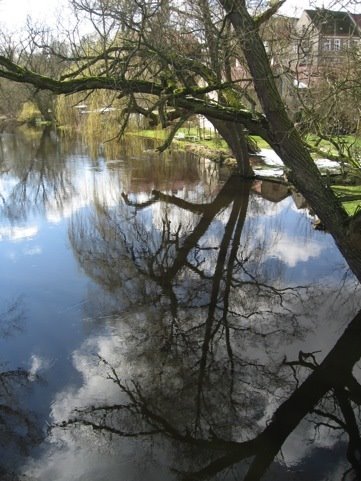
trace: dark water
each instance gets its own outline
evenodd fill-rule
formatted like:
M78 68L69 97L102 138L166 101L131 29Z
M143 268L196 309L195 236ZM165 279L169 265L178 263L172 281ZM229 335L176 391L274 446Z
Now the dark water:
M87 146L79 140L61 139L57 133L22 132L0 137L0 417L1 479L62 480L141 480L210 479L331 480L356 479L361 445L358 430L360 390L357 380L360 374L357 353L347 372L335 373L336 382L309 410L306 404L324 381L317 380L318 366L330 351L336 372L340 357L333 348L360 307L359 286L329 234L313 229L311 216L301 197L279 184L263 182L248 183L206 161L178 151L159 156L151 152L149 143L130 139L110 157L103 146ZM344 353L358 351L345 341Z

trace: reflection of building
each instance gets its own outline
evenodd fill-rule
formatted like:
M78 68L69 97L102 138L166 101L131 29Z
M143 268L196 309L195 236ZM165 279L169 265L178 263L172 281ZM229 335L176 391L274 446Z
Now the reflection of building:
M169 153L161 157L155 152L147 152L139 155L139 157L132 159L132 165L129 178L128 190L134 193L138 193L142 192L149 193L154 189L159 190L172 190L174 193L189 189L190 186L194 186L200 182L201 176L199 170L199 165L195 160L192 155L188 155L181 151L177 152L172 152L173 160L172 162L167 161Z
M308 207L308 205L306 199L298 192L294 191L292 192L292 196L295 206L296 204L297 209L303 209L307 207Z
M284 184L273 182L268 182L259 181L254 183L252 190L258 194L263 198L271 202L277 203L280 202L288 196L290 195L288 186Z

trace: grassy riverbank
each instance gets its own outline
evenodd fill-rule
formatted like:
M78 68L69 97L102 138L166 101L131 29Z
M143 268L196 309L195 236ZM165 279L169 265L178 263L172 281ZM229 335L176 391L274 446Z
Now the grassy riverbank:
M177 133L178 137L176 136L173 141L179 146L191 144L202 145L211 149L223 151L228 151L229 149L226 143L223 139L213 132L212 133L207 129L204 130L195 128L180 128ZM126 135L134 135L142 137L151 138L161 141L165 141L170 132L166 129L155 129L153 130L145 130L131 131ZM260 137L254 136L249 137L257 144L258 148L270 148L269 144ZM179 136L184 137L185 138L180 138Z
M235 164L235 160L232 156L229 148L226 142L214 132L210 132L208 128L204 130L196 128L180 128L172 143L177 149L183 149L194 153L200 156L206 157L212 160L231 165ZM153 139L161 143L165 141L170 132L165 129L148 130L130 131L126 135L149 138ZM251 140L258 149L270 148L269 144L259 137L255 136L250 136Z
M191 144L203 145L207 148L225 152L229 150L225 141L218 136L215 132L208 129L193 128L180 128L173 142L179 147ZM335 145L337 145L345 150L350 149L361 150L361 139L352 135L335 136L329 140L324 139L320 141L318 137L314 135L308 135L305 139L310 146L315 148L327 155L337 156L339 153ZM133 135L150 138L161 141L165 141L170 130L164 129L154 129L152 130L141 130L128 132L128 135ZM250 139L255 142L259 149L271 149L270 145L260 137L256 136L250 136ZM181 140L179 136L185 137ZM315 153L315 157L320 156Z

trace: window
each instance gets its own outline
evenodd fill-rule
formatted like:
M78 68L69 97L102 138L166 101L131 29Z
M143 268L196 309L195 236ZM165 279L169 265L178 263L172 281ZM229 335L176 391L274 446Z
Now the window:
M331 49L331 39L324 39L323 42L323 50L326 51L330 51Z
M334 50L337 51L341 50L341 40L335 38L333 42L334 46Z

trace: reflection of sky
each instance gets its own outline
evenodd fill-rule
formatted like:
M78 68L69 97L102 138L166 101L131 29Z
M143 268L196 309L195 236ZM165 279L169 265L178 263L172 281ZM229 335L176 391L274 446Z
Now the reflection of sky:
M31 380L38 374L46 379L47 383L33 389L27 400L29 407L39 413L42 420L51 414L50 421L62 421L74 406L84 406L105 397L109 401L116 399L117 394L97 371L96 354L118 362L124 376L139 374L147 367L147 359L139 355L139 359L130 366L124 361L125 353L133 347L124 330L112 330L102 321L84 322L86 306L90 305L89 292L96 292L97 288L75 261L68 237L68 221L76 222L77 217L89 218L94 200L100 205L106 205L110 212L124 212L126 217L125 232L130 237L133 227L131 220L135 213L135 208L125 208L121 198L121 191L129 184L130 173L122 166L123 172L107 171L104 164L94 171L87 156L69 156L65 169L73 187L60 205L51 198L43 204L29 206L26 215L10 220L3 208L0 212L0 282L3 299L13 299L23 294L26 308L26 329L15 336L0 340L1 360L5 360L10 368L19 366L29 368ZM252 195L240 243L244 257L251 256L262 246L260 273L273 281L275 274L280 275L283 285L326 281L327 288L341 281L344 268L344 263L329 235L312 230L310 218L304 213L295 209L290 197L276 205ZM122 442L117 446L127 453L126 460L107 450L107 443L103 441L89 449L91 438L74 439L70 434L57 431L49 444L34 455L28 466L29 472L39 481L51 479L59 481L84 477L91 481L98 479L119 479L119 473L129 474L129 479L140 479L135 460L136 451ZM334 342L344 321L337 311L330 325L325 304L306 326L312 330L300 340L292 339L287 347L275 341L273 359L281 359L283 355L296 356L300 347L328 349ZM177 232L183 241L198 224L202 215L194 215L170 204L166 208L159 202L137 213L137 222L153 235L152 240L154 249L161 240L165 210L173 233ZM218 214L199 243L199 247L218 247L232 207L226 207ZM205 183L193 181L192 186L169 192L195 202L210 201L216 194L209 193ZM202 268L208 273L214 273L217 251L211 249L203 252ZM16 184L15 176L7 174L0 180L5 201ZM291 441L287 454L290 465L300 462L309 454L310 448L299 449L297 460ZM147 322L147 315L137 303L132 314L133 323ZM255 359L265 357L262 345L249 347ZM150 196L150 192L137 192L131 200L146 201ZM153 468L146 479L157 479L157 468ZM324 305L324 297L333 297L323 293L318 302L318 306ZM57 441L64 441L64 449L58 449ZM251 265L256 271L258 267L256 258ZM347 317L352 308L344 307ZM120 306L123 299L116 299ZM195 259L191 253L188 260ZM271 408L276 405L269 400Z
M311 218L302 212L295 210L292 199L290 197L277 204L263 200L261 212L252 210L252 204L259 205L261 199L257 198L251 201L244 230L252 230L252 240L247 242L247 248L251 251L261 244L265 250L264 264L267 269L274 270L281 263L287 271L287 279L296 278L303 281L315 280L324 275L332 273L337 266L341 268L344 264L343 258L334 247L332 238L327 234L314 230L311 224ZM166 209L168 218L171 222L173 231L185 235L195 227L201 218L201 214L194 214L169 204ZM201 241L202 246L213 247L219 245L219 239L229 218L231 206L222 210L212 223ZM143 210L138 217L147 229L155 228L161 232L163 228L164 214L164 205L156 203L151 207ZM150 196L137 196L137 202L146 202ZM334 251L332 265L329 261L330 251ZM214 261L210 261L210 270Z
M24 472L38 481L67 481L71 475L75 479L101 480L106 475L106 480L115 481L120 477L132 481L143 479L143 470L147 465L147 479L155 480L177 480L177 476L168 469L178 466L166 440L152 450L145 440L136 440L130 443L115 436L110 441L107 436L95 435L90 431L82 431L78 428L76 436L72 430L54 430L48 444L45 444L39 458L32 458L24 468ZM114 366L122 382L132 379L147 384L147 372L159 370L159 376L163 379L169 377L165 382L177 386L178 375L176 366L170 366L167 374L167 365L154 366L148 363L147 356L141 353L147 352L146 343L153 343L146 335L139 343L139 335L135 334L149 313L142 312L140 307L139 312L123 322L119 319L100 335L91 336L78 348L73 352L72 361L82 380L81 386L70 385L59 391L52 401L51 421L60 423L70 416L74 408L82 408L104 402L109 404L126 402L116 385L107 379L106 369L99 364L98 355ZM325 430L320 430L316 439L313 425L305 420L296 430L287 441L282 452L282 460L272 468L271 472L277 473L277 479L288 481L292 472L295 480L307 481L305 479L325 480L325 472L334 480L344 466L342 452L344 448L337 435L331 435ZM282 388L274 390L274 401L268 393L269 417L285 394ZM293 339L294 359L301 345L298 339ZM234 480L234 473L230 472L222 477L225 481ZM329 331L334 327L335 318L326 324ZM183 399L178 398L174 400L176 406L182 406ZM263 345L253 347L261 352ZM314 317L315 324L323 319ZM261 428L266 425L260 422ZM242 389L247 390L245 384ZM323 464L326 459L329 463Z
M333 239L326 233L314 230L312 226L310 217L303 212L295 210L293 200L289 197L278 204L276 217L268 214L268 204L271 211L275 208L268 201L264 202L264 213L256 217L252 216L250 221L256 225L251 228L255 243L264 241L268 247L268 255L265 259L265 269L272 269L281 262L287 271L286 279L290 281L305 282L316 281L325 276L333 274L336 269L345 270L344 260L335 247ZM332 262L329 261L332 251Z
M8 240L14 241L32 238L36 236L38 232L37 226L11 226L11 225L7 227L5 226L0 227L0 242Z

